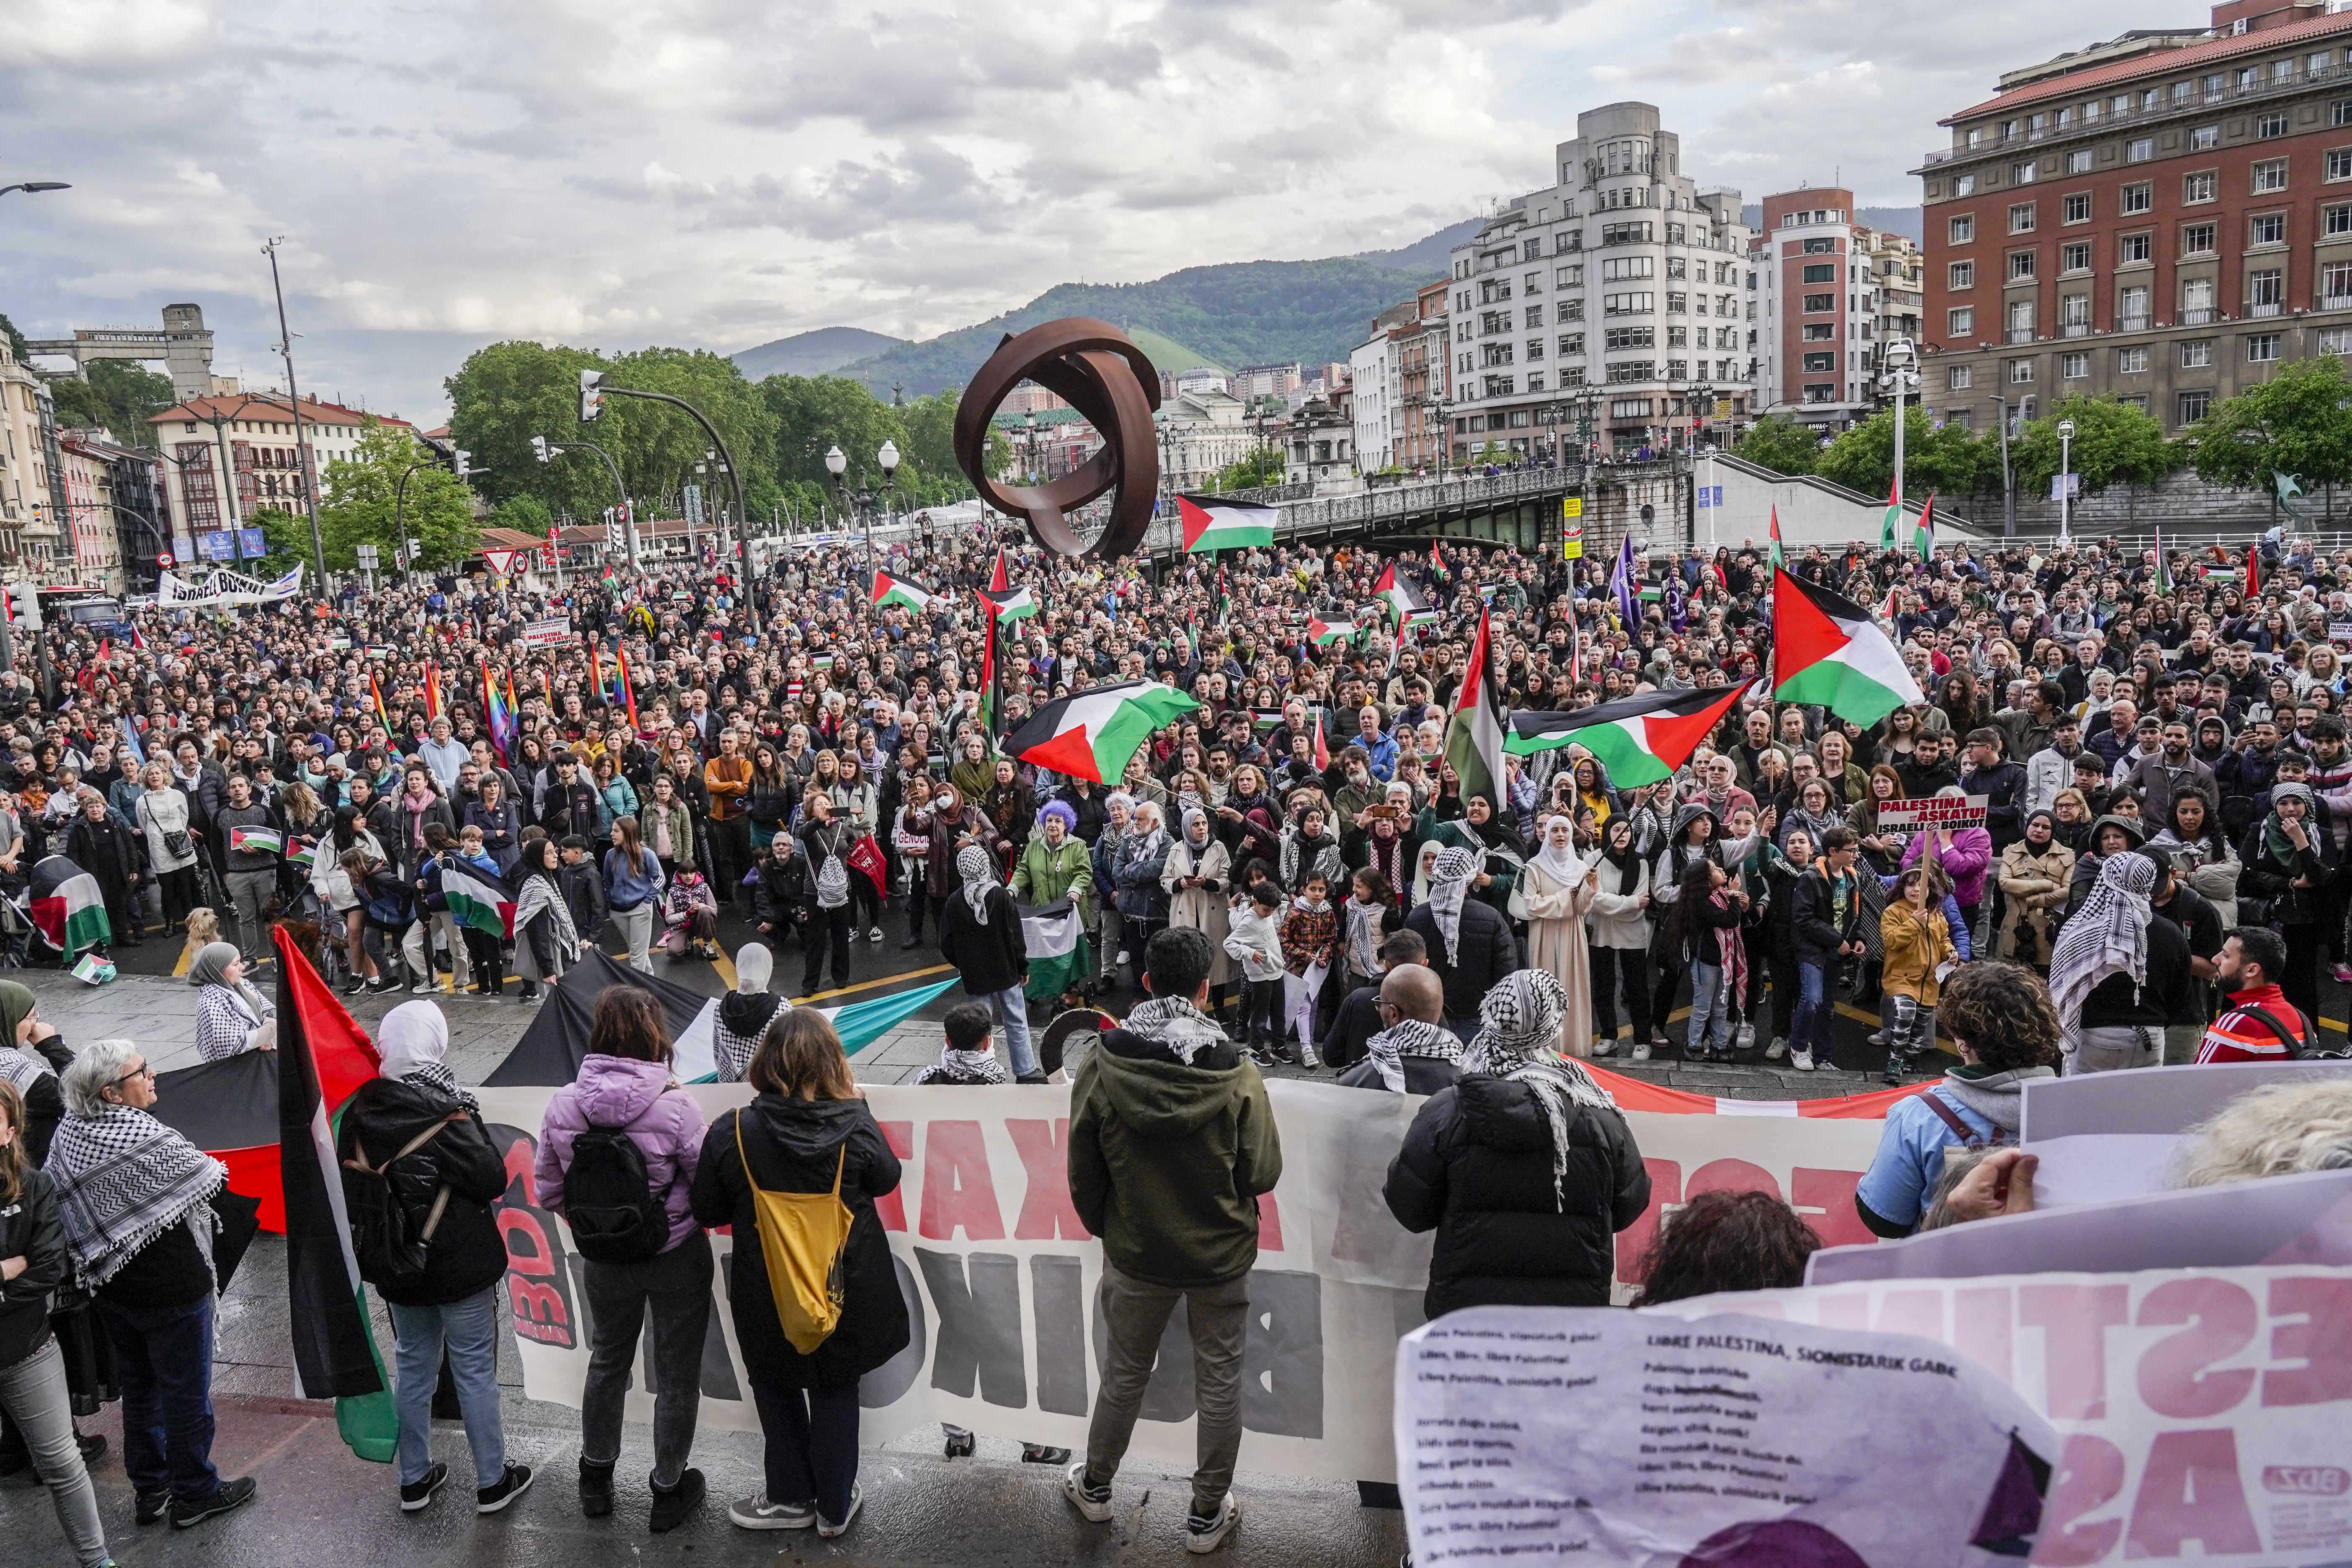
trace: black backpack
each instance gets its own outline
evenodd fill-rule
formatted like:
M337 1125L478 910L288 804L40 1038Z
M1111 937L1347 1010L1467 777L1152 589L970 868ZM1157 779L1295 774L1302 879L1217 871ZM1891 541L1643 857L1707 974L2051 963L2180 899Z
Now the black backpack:
M356 1158L344 1160L342 1179L346 1213L356 1262L362 1280L379 1286L400 1286L421 1281L425 1272L429 1246L446 1210L452 1189L442 1184L422 1225L414 1224L389 1178L390 1168L427 1143L451 1124L438 1120L412 1139L381 1166L369 1164L363 1146L354 1144Z
M564 1184L564 1208L577 1250L591 1261L613 1264L640 1263L656 1257L667 1241L669 1224L663 1194L654 1192L643 1152L624 1129L590 1126L575 1137Z

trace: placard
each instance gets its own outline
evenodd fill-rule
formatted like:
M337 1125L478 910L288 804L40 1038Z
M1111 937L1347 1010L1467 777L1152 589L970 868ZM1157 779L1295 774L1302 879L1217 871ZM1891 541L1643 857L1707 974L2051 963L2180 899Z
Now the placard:
M2331 620L2327 626L2327 635L2331 643L2352 646L2352 620Z
M1959 797L1933 797L1924 800L1886 803L1877 806L1876 822L1881 830L1914 832L1932 828L1946 830L1982 826L1986 821L1989 797L1982 795Z
M533 647L564 645L573 637L569 616L544 619L530 623L524 627L521 640L525 646Z

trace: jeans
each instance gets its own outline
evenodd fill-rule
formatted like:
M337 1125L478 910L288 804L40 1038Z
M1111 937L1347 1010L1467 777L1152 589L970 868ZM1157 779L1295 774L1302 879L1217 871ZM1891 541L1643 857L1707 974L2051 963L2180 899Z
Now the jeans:
M1284 1030L1282 1010L1285 995L1284 980L1279 976L1266 981L1245 980L1245 1044L1253 1049L1262 1047L1270 1051L1280 1045Z
M268 949L268 926L265 912L268 900L276 890L277 876L276 870L229 870L225 881L240 933L240 945L250 963Z
M78 1562L86 1568L109 1562L110 1556L90 1480L78 1447L70 1414L63 1356L53 1337L30 1355L0 1370L0 1409L22 1436Z
M593 1326L591 1357L582 1402L583 1458L600 1465L614 1463L620 1452L625 1400L649 1302L653 1329L649 1373L655 1400L653 1485L666 1489L676 1486L690 1452L698 1415L700 1370L711 1308L712 1252L707 1234L698 1228L684 1242L649 1260L633 1264L584 1263L584 1279Z
M1692 966L1692 1004L1685 1046L1686 1053L1705 1049L1718 1053L1728 1052L1730 1037L1730 999L1725 995L1725 972L1721 966L1702 962Z
M648 952L653 933L655 911L653 902L649 900L630 910L613 909L609 917L628 948L628 961L632 968L649 974L653 970Z
M1618 949L1588 944L1596 1037L1603 1041L1614 1041L1618 1026L1617 1001L1621 993L1636 1042L1650 1040L1652 1025L1646 950L1640 948Z
M1100 960L1099 977L1108 980L1114 978L1115 963L1123 944L1123 917L1108 896L1102 896L1097 921L1097 933Z
M121 1389L125 1471L138 1496L169 1495L174 1501L192 1504L212 1497L222 1483L208 1457L215 1432L215 1416L208 1392L214 1347L215 1299L209 1289L191 1302L165 1308L125 1307L100 1297L97 1304L116 1354Z
M1799 993L1791 1049L1807 1051L1817 1061L1827 1062L1832 1056L1836 958L1832 957L1826 964L1799 962Z
M1036 1073L1039 1069L1032 1039L1024 992L1020 985L990 994L969 993L975 1000L989 1007L1004 1035L1016 1076Z
M1089 1426L1085 1481L1107 1487L1115 1477L1129 1444L1166 1325L1179 1300L1184 1301L1194 1357L1197 1448L1192 1513L1214 1518L1230 1489L1241 1436L1241 1387L1249 1300L1247 1273L1217 1284L1182 1288L1154 1285L1125 1274L1106 1260L1097 1292L1109 1344Z
M438 1379L445 1346L474 1462L478 1489L488 1489L503 1479L506 1464L497 1379L498 1293L495 1285L461 1300L436 1306L388 1305L395 1339L394 1403L398 1417L397 1464L403 1487L420 1481L430 1468L430 1405Z
M858 1468L859 1409L856 1386L830 1389L782 1386L754 1375L750 1380L765 1441L764 1466L766 1498L772 1503L793 1505L814 1502L822 1520L837 1523L848 1513Z

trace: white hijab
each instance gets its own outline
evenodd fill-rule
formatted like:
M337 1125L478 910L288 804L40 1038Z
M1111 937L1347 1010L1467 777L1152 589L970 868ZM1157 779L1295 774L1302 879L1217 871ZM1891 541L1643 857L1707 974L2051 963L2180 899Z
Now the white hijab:
M1588 868L1573 851L1573 822L1566 814L1557 814L1547 819L1542 847L1532 861L1564 888L1573 889L1582 882Z

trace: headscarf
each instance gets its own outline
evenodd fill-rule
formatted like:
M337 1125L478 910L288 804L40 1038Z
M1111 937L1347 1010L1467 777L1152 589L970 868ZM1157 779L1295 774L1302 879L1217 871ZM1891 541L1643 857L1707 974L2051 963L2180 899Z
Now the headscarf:
M1629 897L1635 895L1646 866L1640 850L1640 834L1633 829L1630 820L1621 816L1615 821L1625 822L1628 830L1625 845L1622 851L1612 847L1614 823L1602 825L1601 856L1619 871L1618 895Z
M1192 805L1183 811L1181 824L1186 846L1197 853L1207 848L1210 839L1210 825L1206 811ZM1201 831L1196 838L1194 831L1196 825Z
M1458 963L1460 921L1471 878L1477 872L1482 856L1456 846L1442 850L1432 871L1428 904L1444 943L1446 963L1450 965Z
M436 1089L471 1110L478 1110L478 1101L459 1085L444 1060L448 1045L448 1025L437 1004L414 1000L391 1009L383 1019L378 1032L379 1078Z
M19 982L0 980L0 1047L14 1047L16 1043L18 1032L24 1021L35 1009L37 1003L32 990Z
M980 845L967 845L957 853L956 867L962 882L961 893L979 925L986 926L988 918L988 896L998 885L992 860L987 850Z
M2284 822L2276 808L2280 801L2290 798L2301 799L2305 807L2304 820L2307 837L2314 832L2311 824L2315 814L2313 792L2306 784L2293 782L2276 784L2272 792L2272 809L2264 818L2263 828L2264 847L2273 858L2284 865L2294 866L2298 853L2284 830Z
M150 1243L192 1216L225 1184L227 1171L183 1135L143 1110L116 1103L93 1117L68 1114L57 1129L44 1167L56 1184L60 1219L80 1283L93 1291L104 1285ZM207 1210L193 1216L205 1243L211 1236L212 1216Z
M232 985L226 976L226 966L242 956L235 944L217 941L205 946L190 964L189 984L199 987L218 986L230 990L257 1025L274 1016L274 1005L242 974Z
M1466 1048L1456 1035L1439 1025L1414 1018L1401 1018L1395 1025L1372 1036L1367 1042L1367 1056L1379 1072L1384 1088L1391 1092L1406 1093L1407 1088L1402 1058L1405 1056L1459 1062Z
M1573 848L1573 820L1563 813L1546 819L1542 847L1531 863L1542 868L1548 875L1563 887L1573 889L1581 883L1589 868L1576 857ZM1559 828L1559 842L1555 842L1554 828Z
M1464 795L1465 805L1473 800L1485 800L1488 809L1488 819L1483 824L1470 822L1465 815L1462 824L1486 847L1508 851L1516 859L1524 856L1524 842L1506 814L1498 805L1496 795L1490 791L1482 789L1469 792Z
M737 978L736 987L719 1000L713 1033L718 1079L724 1082L742 1081L747 1072L749 1062L773 1018L791 1009L788 1001L768 990L772 976L773 958L771 948L754 941L737 950L734 958ZM789 843L788 836L779 834L776 843Z
M2147 930L2152 915L2151 895L2158 873L2156 862L2142 852L2122 852L2108 858L2080 910L2066 920L2052 959L2049 984L2060 1022L2063 1047L2070 1051L2080 1043L2080 1014L2085 998L2104 980L2116 973L2128 973L2137 991L2146 984L2148 950Z
M1563 984L1547 970L1525 969L1508 973L1480 1003L1481 1029L1464 1057L1465 1071L1526 1083L1541 1106L1551 1135L1556 1212L1564 1212L1564 1182L1570 1147L1569 1106L1616 1110L1614 1100L1577 1061L1559 1056L1561 1030L1572 1005Z

